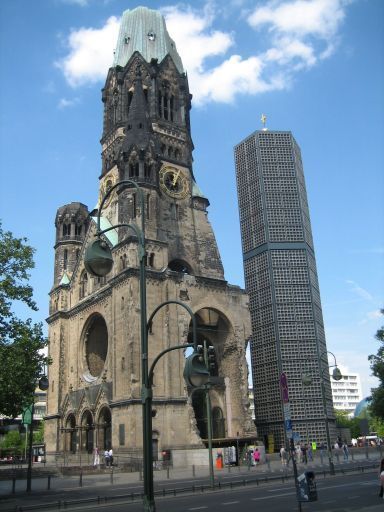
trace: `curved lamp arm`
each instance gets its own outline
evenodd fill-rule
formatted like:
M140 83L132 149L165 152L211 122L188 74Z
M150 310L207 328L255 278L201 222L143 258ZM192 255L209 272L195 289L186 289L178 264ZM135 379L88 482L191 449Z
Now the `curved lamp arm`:
M187 347L192 347L195 345L192 343L188 343L190 344L179 345L171 347L168 348L159 353L155 359L154 360L149 370L148 375L148 384L151 388L153 384L153 376L155 367L160 358L167 353L175 350L189 348Z
M100 206L98 210L97 221L97 234L101 234L100 225L100 217L104 204L107 199L116 188L123 185L133 185L136 189L139 194L140 198L141 214L141 228L143 239L145 239L145 233L144 210L144 195L143 191L135 181L129 180L122 180L117 183L110 188L104 196L101 202ZM123 225L118 225L113 228L122 226ZM105 230L102 232L106 232Z
M186 309L190 315L192 320L192 327L193 343L189 345L181 345L185 347L189 346L193 346L195 351L197 348L197 332L196 319L194 313L188 305L176 300L170 300L164 302L157 306L149 318L147 322L147 333L151 325L154 317L159 310L164 306L170 304L174 304L179 305Z

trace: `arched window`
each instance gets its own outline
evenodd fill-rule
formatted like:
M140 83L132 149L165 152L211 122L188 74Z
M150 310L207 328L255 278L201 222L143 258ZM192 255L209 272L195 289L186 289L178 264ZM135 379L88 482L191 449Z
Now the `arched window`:
M127 266L127 255L125 254L123 254L120 259L121 259L121 269L124 270Z
M63 224L63 236L70 236L71 234L71 224Z
M132 194L132 218L136 218L137 204L137 198L136 194Z
M152 165L146 162L144 164L144 177L148 179L151 178L152 170Z
M170 119L173 123L174 119L174 98L172 95L169 100L170 112L169 111L170 117Z
M187 274L192 274L190 266L185 262L181 260L172 260L172 261L168 263L168 268L172 271Z
M212 422L213 438L215 439L220 438L224 438L225 436L225 422L222 410L220 407L214 407L212 410Z
M80 236L82 232L82 226L77 224L75 226L75 235Z
M86 272L84 272L81 274L80 283L79 298L81 299L85 297L88 293L88 276Z
M149 219L150 217L150 194L147 194L146 199L146 218Z
M138 162L134 162L129 164L129 177L138 177L139 175L139 164Z
M128 110L130 106L132 101L133 96L133 92L132 90L128 92Z

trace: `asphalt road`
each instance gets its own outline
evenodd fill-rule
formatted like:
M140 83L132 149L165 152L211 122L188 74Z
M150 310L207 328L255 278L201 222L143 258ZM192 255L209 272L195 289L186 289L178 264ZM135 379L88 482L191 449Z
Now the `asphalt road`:
M299 507L292 481L285 484L276 483L263 486L249 486L232 490L167 498L156 498L156 512L203 512L207 511L244 512L258 511L279 512L299 512ZM339 512L366 511L373 512L384 511L384 500L378 497L379 484L376 473L356 474L322 479L317 481L318 501L302 504L302 512ZM137 503L113 504L109 503L106 507L101 506L96 510L110 510L114 512L142 512L142 505Z
M156 512L214 512L218 511L233 512L298 512L299 508L292 479L284 484L281 480L258 485L248 483L247 486L235 487L233 489L203 492L198 491L193 494L184 494L168 497L156 497ZM359 511L378 512L384 512L384 501L378 497L379 486L377 472L370 471L363 473L356 473L324 478L320 475L316 478L318 494L318 501L302 504L302 512L355 512ZM141 501L131 501L124 498L124 500L115 499L104 504L84 503L74 506L67 506L66 510L71 511L75 510L105 512L143 512L143 506ZM75 498L75 488L61 488L62 499L70 500ZM110 490L116 499L121 494L127 494L127 486L114 485ZM103 495L106 490L99 489L95 481L95 486L87 490L87 496ZM53 496L40 496L41 504L48 501L52 501ZM41 508L39 512L58 510L57 505L56 508ZM183 481L172 483L173 488L183 486ZM6 506L3 510L12 510ZM131 491L136 486L131 484ZM55 500L59 497L56 493Z

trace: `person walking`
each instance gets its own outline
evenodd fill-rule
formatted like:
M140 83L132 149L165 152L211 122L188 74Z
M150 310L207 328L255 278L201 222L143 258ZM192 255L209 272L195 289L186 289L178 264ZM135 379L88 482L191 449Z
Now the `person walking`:
M309 443L307 451L308 459L311 463L313 460L313 451L311 443Z
M104 456L105 466L108 467L110 462L109 453L110 452L106 449L104 452Z
M302 462L305 464L307 464L308 460L307 459L307 446L306 444L301 448L302 454Z
M280 450L280 453L281 463L284 468L287 464L287 453L284 446L282 446Z
M109 455L109 462L110 466L113 466L113 452L112 447L111 447L108 453Z
M260 461L260 451L259 453L258 448L256 448L253 453L253 457L254 459L255 465L258 465Z
M349 456L349 452L348 447L346 442L345 440L342 446L343 455L344 461L348 461Z
M100 466L100 457L99 448L96 446L94 450L94 460L93 465L96 466Z
M384 458L382 458L381 461L379 468L379 475L380 487L379 496L380 498L384 498Z

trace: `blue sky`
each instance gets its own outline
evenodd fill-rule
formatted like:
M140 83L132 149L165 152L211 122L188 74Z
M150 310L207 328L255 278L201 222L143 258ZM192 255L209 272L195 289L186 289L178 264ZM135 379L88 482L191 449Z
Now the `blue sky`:
M40 310L33 319L44 320L48 315L48 295L53 278L54 219L58 206L78 200L92 207L96 204L101 161L102 104L100 91L112 60L119 18L124 10L141 5L162 10L188 74L193 99L192 134L195 146L194 171L198 184L210 201L209 216L215 230L228 282L244 285L233 156L233 146L261 126L260 117L265 112L269 129L292 131L302 151L316 253L328 349L335 353L340 364L361 375L364 395L377 382L371 377L367 356L379 349L374 334L384 321L378 310L383 307L384 273L383 185L384 143L384 2L380 0L229 0L225 2L200 1L177 3L157 1L139 3L122 0L4 0L0 4L0 170L1 174L0 213L4 229L12 231L15 236L26 236L36 249L36 265L31 280Z

